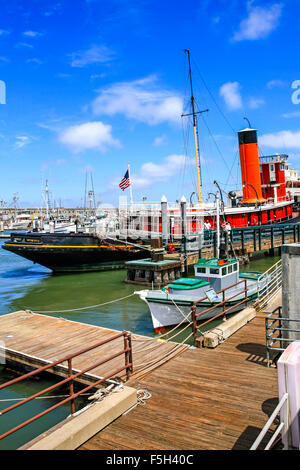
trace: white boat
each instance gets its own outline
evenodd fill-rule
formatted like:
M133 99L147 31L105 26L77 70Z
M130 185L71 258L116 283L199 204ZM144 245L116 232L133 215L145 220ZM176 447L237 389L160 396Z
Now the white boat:
M33 216L29 214L23 213L24 214L20 214L16 215L15 220L11 223L10 230L25 230L30 228L32 224Z
M69 220L57 219L56 219L45 222L43 226L43 232L54 232L65 233L76 232L77 228L76 223Z
M183 324L191 321L191 308L194 302L204 299L197 303L197 314L211 307L216 307L200 316L202 321L206 320L215 316L223 311L223 304L219 308L218 305L224 300L229 299L226 303L226 308L233 307L229 313L237 312L245 307L244 303L240 304L245 297L245 289L249 300L255 299L259 291L265 287L269 281L268 275L259 280L262 273L254 271L239 273L239 263L237 259L230 259L222 260L214 258L208 259L201 258L194 266L195 274L195 278L181 278L173 281L164 288L160 290L142 290L136 292L142 300L146 302L150 310L154 331L158 332L181 323Z

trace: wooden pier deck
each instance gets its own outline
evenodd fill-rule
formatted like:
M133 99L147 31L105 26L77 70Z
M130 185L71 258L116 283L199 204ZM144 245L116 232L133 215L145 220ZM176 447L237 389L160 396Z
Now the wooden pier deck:
M53 362L113 336L120 332L118 331L40 314L33 313L28 311L19 311L0 317L0 341L4 342L6 358L26 365L38 367ZM141 377L160 365L186 350L189 346L176 343L161 342L154 338L138 335L132 335L132 346L134 361L134 377ZM123 349L123 337L112 342L87 352L73 359L73 370L81 370L99 361L99 353L104 359ZM85 375L85 381L98 377L104 377L113 370L117 370L123 358L116 358L94 369L89 373ZM57 366L54 370L48 369L58 375L67 376L67 363L63 367ZM124 379L124 372L121 372L119 377Z
M212 450L249 449L278 402L276 367L266 368L266 360L264 315L260 314L215 349L190 349L185 345L164 342L133 334L133 360L135 373L127 384L138 389L147 389L152 395L145 406L138 406L112 423L79 448L85 450L182 450ZM33 313L21 311L0 317L0 340L4 341L7 349L7 357L26 364L40 365L48 361L53 361L67 354L77 351L102 339L114 335L116 331ZM73 367L79 370L100 359L96 350L74 359ZM92 371L97 376L104 376L109 365ZM109 346L108 355L113 352Z
M127 414L122 416L80 447L81 450L184 450L248 450L278 403L277 374L275 367L266 368L266 361L264 315L259 315L216 349L190 349L166 364L150 373L138 383L132 379L129 384L140 389L146 388L153 396L147 401L145 406L138 406Z

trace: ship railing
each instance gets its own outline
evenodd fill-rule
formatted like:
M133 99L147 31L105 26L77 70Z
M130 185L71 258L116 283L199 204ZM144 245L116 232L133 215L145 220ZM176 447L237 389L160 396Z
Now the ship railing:
M282 307L278 306L272 313L268 314L265 319L266 339L267 361L267 365L269 368L272 359L273 359L282 353L287 347L291 343L300 338L300 319L297 319L285 317L282 316Z
M250 450L257 450L259 446L262 442L267 433L270 429L274 421L278 419L278 415L280 414L280 421L277 427L268 442L265 446L263 450L271 450L278 438L281 432L283 436L288 436L289 430L289 397L288 393L285 393L274 410L269 419L250 448ZM283 450L288 450L288 440L284 437L283 440L284 447Z
M266 271L257 279L257 286L258 296L254 304L257 311L260 311L275 297L282 287L282 261L281 259L273 265ZM263 283L264 285L260 287Z
M216 292L216 294L222 294L222 301L197 313L197 308L198 304L204 301L209 301L209 298L206 296L198 300L194 301L191 310L191 317L192 331L195 344L198 337L198 329L202 335L201 330L204 326L222 316L225 321L227 313L233 313L232 311L238 307L242 306L246 307L249 300L247 294L248 290L247 285L247 279L244 279L232 285L221 290ZM226 292L231 288L243 284L245 288L231 296L226 298ZM237 300L231 307L227 307L228 302L240 295L244 294L244 298L239 301ZM212 313L214 310L218 313L205 321L201 321L201 319L204 315L208 313ZM198 325L198 320L202 322Z
M284 202L290 202L292 200L292 196L289 194L288 194L285 196L277 197L276 199L274 198L267 198L262 204L262 205L273 204ZM288 187L287 189L289 189Z
M10 435L66 403L70 403L72 416L75 412L75 399L100 386L106 383L118 385L120 383L114 379L119 374L125 371L126 380L129 379L133 371L132 347L131 334L126 331L117 334L79 351L68 355L60 359L38 368L26 374L0 385L0 390L8 387L37 375L49 369L57 368L59 365L60 371L63 367L64 373L69 375L66 378L4 409L0 410L0 416L5 414L63 385L69 384L69 393L68 397L9 430L0 435L0 440ZM123 345L121 351L117 349L119 345L115 345L117 352L107 357L103 358L103 352L101 352L102 359L77 372L73 367L72 360L76 357L109 343L113 342L123 337ZM89 377L89 371L123 355L125 359L125 364L120 366L116 369L111 371L103 377L100 377L95 380L95 376ZM81 380L92 382L87 386L76 392L74 390L74 383L83 375L85 376Z
M240 244L241 248L245 250L247 242L253 245L254 251L259 251L264 249L265 242L269 242L268 249L288 243L300 241L300 224L273 224L271 225L267 225L248 227L233 228L230 233L230 239L232 244Z

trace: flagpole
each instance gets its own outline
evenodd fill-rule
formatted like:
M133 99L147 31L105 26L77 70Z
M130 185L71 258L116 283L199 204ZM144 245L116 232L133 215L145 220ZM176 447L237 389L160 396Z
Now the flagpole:
M129 187L130 191L130 202L131 208L133 204L132 189L132 182L130 174L130 165L128 162L128 175L130 183Z

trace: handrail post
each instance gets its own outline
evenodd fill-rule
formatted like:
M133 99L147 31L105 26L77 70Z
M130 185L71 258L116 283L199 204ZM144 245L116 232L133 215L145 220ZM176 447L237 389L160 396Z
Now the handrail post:
M129 348L128 333L126 332L124 332L124 337L123 335L124 340L125 358L126 376L126 381L128 381L130 377L131 373L129 363L130 365L130 362L129 351L125 351Z
M192 327L194 342L195 343L196 343L197 335L197 328L196 311L196 305L193 305L191 309Z
M247 299L247 279L244 280L245 286L245 299ZM245 300L245 307L247 307L247 300Z
M224 313L226 309L225 302L225 290L223 290L222 293L222 298L223 308L222 306L223 311L223 315L224 315L223 320L226 320L226 314L224 314Z
M72 359L71 357L68 361L68 369L69 379L72 375L72 370L73 372L72 365ZM74 395L74 387L73 380L70 380L69 385L69 387L70 397ZM71 405L71 414L74 414L75 412L75 406L74 399L73 399L70 401Z
M129 348L130 350L128 355L129 357L129 361L131 365L129 369L130 371L130 375L133 371L133 363L132 346L132 342L131 335L129 332L127 335Z

